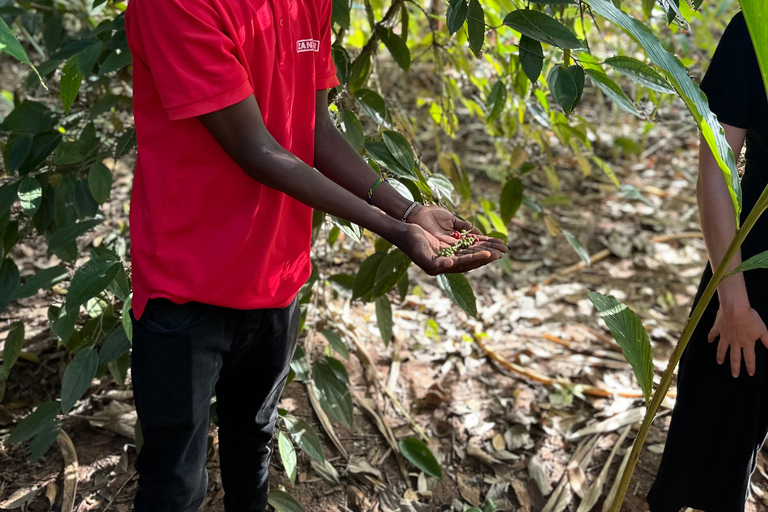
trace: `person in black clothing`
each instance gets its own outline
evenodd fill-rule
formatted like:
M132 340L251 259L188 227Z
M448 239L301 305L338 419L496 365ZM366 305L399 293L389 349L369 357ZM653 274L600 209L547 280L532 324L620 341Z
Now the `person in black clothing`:
M755 468L756 458L768 432L768 347L768 270L755 270L724 279L706 310L681 359L678 378L678 394L659 471L647 498L651 512L677 512L685 506L708 512L742 512L748 499L750 478ZM756 56L743 14L739 13L726 29L701 86L709 100L710 107L724 127L727 140L738 157L746 140L746 171L742 180L743 196L742 223L768 183L768 101ZM699 300L712 275L712 268L721 261L735 233L735 219L727 187L711 151L703 139L700 148L700 168L697 191L703 233L710 261L703 275L695 302ZM754 227L730 267L768 249L768 216L763 216Z

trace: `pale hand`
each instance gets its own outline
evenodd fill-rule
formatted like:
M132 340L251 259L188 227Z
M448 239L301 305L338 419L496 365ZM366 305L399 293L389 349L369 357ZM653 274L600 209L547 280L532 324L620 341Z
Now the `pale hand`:
M734 378L738 377L740 373L742 354L745 362L748 375L753 376L755 372L755 344L759 339L768 349L768 329L758 313L749 306L726 311L721 307L718 311L714 325L708 336L709 343L713 342L719 337L717 353L717 364L723 364L727 353L730 347L730 360L731 372Z

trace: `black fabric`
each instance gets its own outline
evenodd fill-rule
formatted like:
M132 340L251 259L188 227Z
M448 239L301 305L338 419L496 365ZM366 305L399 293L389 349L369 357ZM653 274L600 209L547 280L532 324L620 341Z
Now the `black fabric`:
M659 471L647 498L652 512L677 512L686 506L710 512L743 512L749 493L749 484L757 456L768 432L768 349L756 342L756 375L748 376L743 360L740 376L734 380L728 364L718 365L716 361L717 343L708 344L707 337L714 323L719 306L716 294L708 306L681 359L678 377L678 394ZM701 86L708 97L711 108L721 122L747 130L746 170L742 181L743 195L742 223L768 182L768 101L755 54L744 18L740 12L732 21L724 34ZM768 270L756 270L744 275L752 306L768 324ZM743 260L768 249L768 218L764 217L755 226L742 247ZM694 308L713 275L709 264L705 269L694 304Z
M267 502L270 446L277 416L277 404L286 381L297 340L300 312L296 299L287 309L237 310L191 302L179 305L165 299L151 299L140 319L134 321L132 372L135 403L145 441L135 465L140 477L134 505L136 512L194 512L200 507L207 489L206 464L210 402L215 392L217 414L219 421L219 450L225 509L229 512L264 512Z

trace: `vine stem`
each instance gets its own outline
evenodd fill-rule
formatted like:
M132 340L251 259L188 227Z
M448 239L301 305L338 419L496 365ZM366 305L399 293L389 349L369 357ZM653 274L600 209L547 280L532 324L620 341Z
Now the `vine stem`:
M768 186L766 186L754 207L740 229L738 229L726 253L714 273L688 321L677 345L671 356L667 367L655 392L634 442L628 462L622 474L617 493L609 512L620 512L627 491L645 441L652 422L670 386L674 371L692 335L717 288L726 275L727 269L741 245L761 215L768 207Z

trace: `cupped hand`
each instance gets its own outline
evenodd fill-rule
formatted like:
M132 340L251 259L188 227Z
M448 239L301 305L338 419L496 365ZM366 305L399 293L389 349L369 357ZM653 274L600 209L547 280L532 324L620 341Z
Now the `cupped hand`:
M502 257L502 253L498 251L493 251L480 244L463 249L459 252L449 257L439 256L439 251L453 245L436 237L417 224L409 224L405 227L396 244L407 256L423 270L430 275L436 275L444 273L462 273L485 265ZM450 237L451 243L456 241Z
M489 252L499 257L508 252L508 248L502 240L482 235L480 231L470 223L457 217L447 210L437 206L422 206L408 216L408 223L418 225L435 238L446 245L453 245L456 241L452 236L455 231L467 231L478 236L478 241L476 245L462 251L462 254L471 254L470 249L478 249Z
M714 342L719 336L719 340L716 357L718 364L723 364L729 348L731 372L734 378L738 377L740 373L742 354L749 375L753 376L755 372L755 345L758 339L768 348L768 329L758 313L749 306L733 310L725 310L721 307L718 311L714 325L708 336L709 343Z

